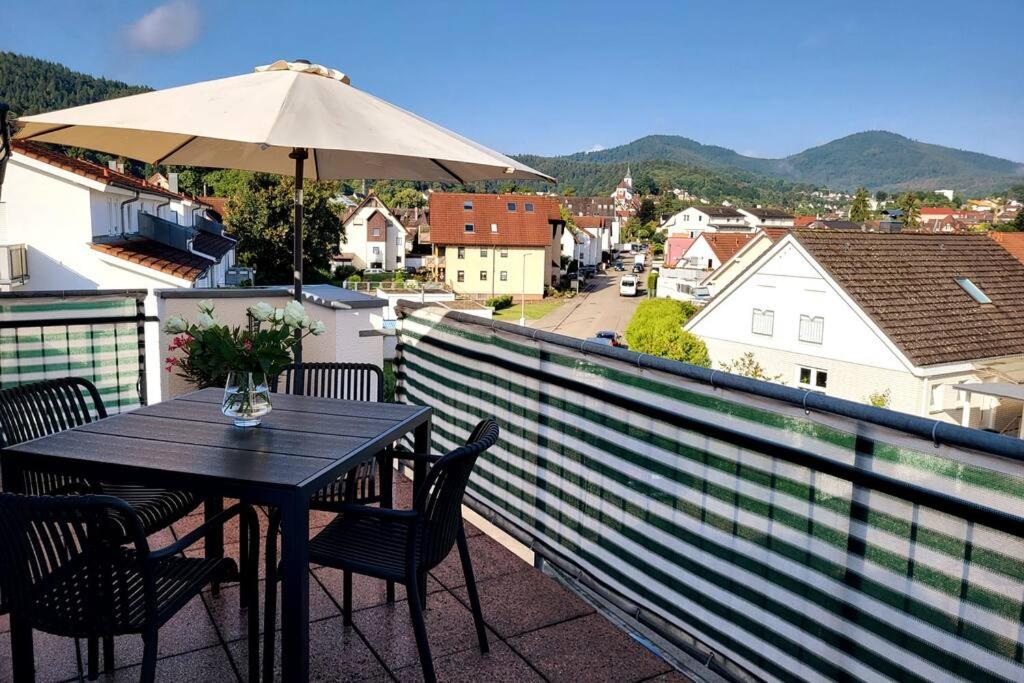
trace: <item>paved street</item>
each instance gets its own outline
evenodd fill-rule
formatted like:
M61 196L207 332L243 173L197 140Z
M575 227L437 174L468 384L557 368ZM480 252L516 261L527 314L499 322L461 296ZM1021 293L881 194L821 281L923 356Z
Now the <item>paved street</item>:
M580 338L592 337L598 330L613 330L623 333L631 318L636 307L643 297L620 297L618 291L618 281L621 273L612 272L608 275L599 275L591 279L584 292L546 316L532 323L529 327Z

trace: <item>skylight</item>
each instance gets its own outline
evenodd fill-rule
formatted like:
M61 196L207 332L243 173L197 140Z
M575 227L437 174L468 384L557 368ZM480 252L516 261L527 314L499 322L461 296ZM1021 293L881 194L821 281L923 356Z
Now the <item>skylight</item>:
M956 283L977 302L981 304L988 304L992 303L991 299L975 284L969 278L955 278Z

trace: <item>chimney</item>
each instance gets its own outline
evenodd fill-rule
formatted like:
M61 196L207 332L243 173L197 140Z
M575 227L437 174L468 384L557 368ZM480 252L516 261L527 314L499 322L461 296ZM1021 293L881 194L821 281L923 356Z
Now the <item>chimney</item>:
M172 172L167 175L168 184L168 188L170 192L179 193L178 184L178 172Z

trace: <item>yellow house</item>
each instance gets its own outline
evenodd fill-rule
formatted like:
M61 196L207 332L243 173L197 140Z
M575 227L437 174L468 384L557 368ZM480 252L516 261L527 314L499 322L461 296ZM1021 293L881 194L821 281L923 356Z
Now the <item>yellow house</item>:
M511 194L431 193L429 206L431 237L438 276L456 292L480 299L509 294L515 299L543 299L545 287L557 284L560 273L561 242L564 225L557 202L553 198Z

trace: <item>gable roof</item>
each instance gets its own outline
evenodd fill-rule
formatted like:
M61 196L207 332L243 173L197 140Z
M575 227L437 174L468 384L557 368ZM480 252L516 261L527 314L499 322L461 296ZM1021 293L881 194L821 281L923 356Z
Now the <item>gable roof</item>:
M58 151L36 143L14 140L10 140L13 151L33 159L103 184L165 197L192 201L201 204L205 203L186 194L173 192L139 178L81 159L70 157Z
M795 219L794 215L780 209L768 207L760 207L758 208L743 209L748 213L762 220L771 219Z
M562 223L559 204L554 198L528 195L505 194L446 193L435 192L430 195L429 206L432 244L441 245L491 245L521 247L539 247L549 245L552 241L552 223ZM533 204L533 212L524 211L525 203ZM507 209L508 203L515 203L517 208L514 212ZM473 232L466 232L465 227L468 223L474 225ZM472 202L472 208L467 210L463 206L468 202ZM497 225L497 230L492 232L492 225Z
M602 216L582 215L584 216L573 216L573 222L582 229L597 229L604 228L609 226L609 222L607 218Z
M762 232L772 240L772 242L776 242L788 235L792 228L776 227L763 227L759 229Z
M756 236L756 233L710 233L704 232L695 241L704 239L708 244L721 264L727 261L752 239Z
M794 219L794 227L805 227L818 220L817 216L811 215L797 215Z
M130 239L90 243L91 248L99 252L176 277L193 282L200 278L215 262L198 255L188 252L143 237L134 237Z
M997 232L993 231L988 233L989 237L999 244L1009 253L1018 260L1024 263L1024 233L1018 232Z
M692 207L708 216L718 218L743 218L743 214L731 207L712 205L700 205Z
M792 236L883 332L916 366L922 366L1024 354L1024 265L993 240L983 235L960 235L913 233L874 233L795 230ZM989 305L976 302L955 280L967 277L993 301Z
M342 213L341 218L341 223L343 227L348 224L362 208L372 203L376 205L377 209L366 218L372 217L373 213L382 209L396 221L400 227L405 228L397 213L391 210L383 200L374 193L372 191L358 203Z

